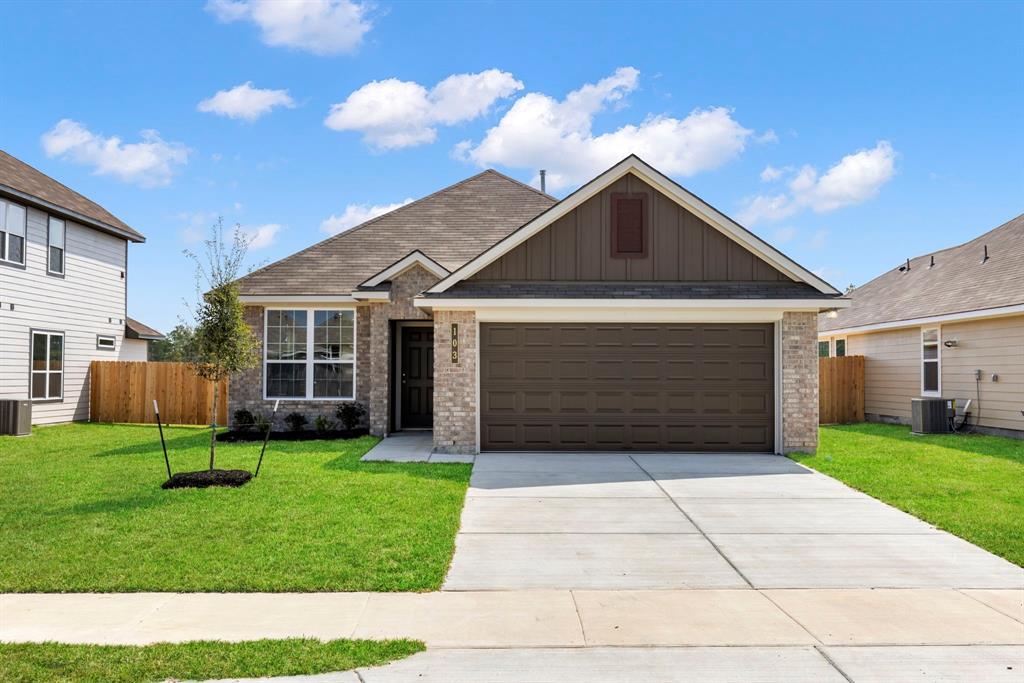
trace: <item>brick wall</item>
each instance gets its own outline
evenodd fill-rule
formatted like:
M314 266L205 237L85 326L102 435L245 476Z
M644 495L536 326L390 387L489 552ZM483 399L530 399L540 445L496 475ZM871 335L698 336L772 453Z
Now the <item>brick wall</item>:
M452 311L438 310L434 316L435 364L434 371L434 446L436 451L442 453L471 454L477 452L477 394L476 390L477 330L475 313L471 311ZM452 323L458 324L459 362L454 364L451 357Z
M817 314L808 312L786 312L783 317L781 334L782 354L782 403L783 453L798 451L813 453L817 449L818 435L818 405Z
M229 387L229 421L233 419L234 412L244 408L256 414L261 414L269 418L272 414L274 401L263 399L263 364L264 306L245 306L245 320L256 336L259 343L258 352L261 360L258 366L232 378ZM369 405L370 369L369 358L359 350L368 348L370 337L370 310L360 306L356 311L356 400L365 406ZM282 400L273 424L275 429L285 429L283 417L292 412L298 412L306 416L311 427L317 416L322 415L334 420L337 407L346 401L322 401Z

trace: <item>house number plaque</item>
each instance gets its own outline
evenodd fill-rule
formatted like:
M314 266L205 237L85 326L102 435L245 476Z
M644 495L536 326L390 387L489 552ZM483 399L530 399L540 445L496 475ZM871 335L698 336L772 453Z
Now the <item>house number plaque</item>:
M458 329L458 323L451 323L451 361L454 365L459 363L459 352Z

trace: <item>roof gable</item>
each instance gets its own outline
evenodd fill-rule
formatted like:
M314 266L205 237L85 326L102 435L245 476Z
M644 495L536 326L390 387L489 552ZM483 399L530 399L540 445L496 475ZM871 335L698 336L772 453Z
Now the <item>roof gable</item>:
M444 292L454 285L473 276L574 210L628 174L632 174L667 197L716 230L791 280L806 283L825 294L838 295L839 291L679 185L633 154L611 168L456 270L428 291L435 294Z
M1024 213L998 227L964 244L909 259L910 270L895 267L847 294L853 303L850 308L837 312L834 317L822 316L819 320L819 331L823 332L997 308L1024 304L1024 279L1021 265L1024 261ZM986 245L989 259L983 261Z
M348 295L361 284L416 250L449 272L461 265L555 203L555 199L502 174L488 170L336 235L239 279L240 293L245 296L309 296Z

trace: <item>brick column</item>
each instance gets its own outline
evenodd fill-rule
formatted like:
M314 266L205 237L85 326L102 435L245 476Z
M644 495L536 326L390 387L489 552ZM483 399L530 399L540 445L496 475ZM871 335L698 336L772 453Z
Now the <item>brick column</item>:
M812 312L786 312L783 316L781 333L782 355L782 415L783 453L797 452L815 453L818 441L818 407L817 314Z
M434 413L433 436L435 450L440 453L473 454L477 453L477 397L476 384L477 362L477 327L475 313L471 311L434 310ZM458 324L459 363L452 363L452 323Z

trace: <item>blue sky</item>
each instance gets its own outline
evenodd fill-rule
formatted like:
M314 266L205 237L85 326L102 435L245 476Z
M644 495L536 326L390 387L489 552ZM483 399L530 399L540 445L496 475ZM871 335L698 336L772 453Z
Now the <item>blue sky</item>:
M491 166L530 183L537 168L548 168L559 196L632 150L838 286L863 283L905 258L966 240L1024 212L1024 3L744 4L377 3L370 5L331 0L305 5L222 0L214 3L5 3L0 10L4 30L0 146L105 206L149 238L130 249L129 314L166 331L174 326L193 290L191 268L181 253L220 215L254 234L253 263L279 259L383 208L426 194Z

